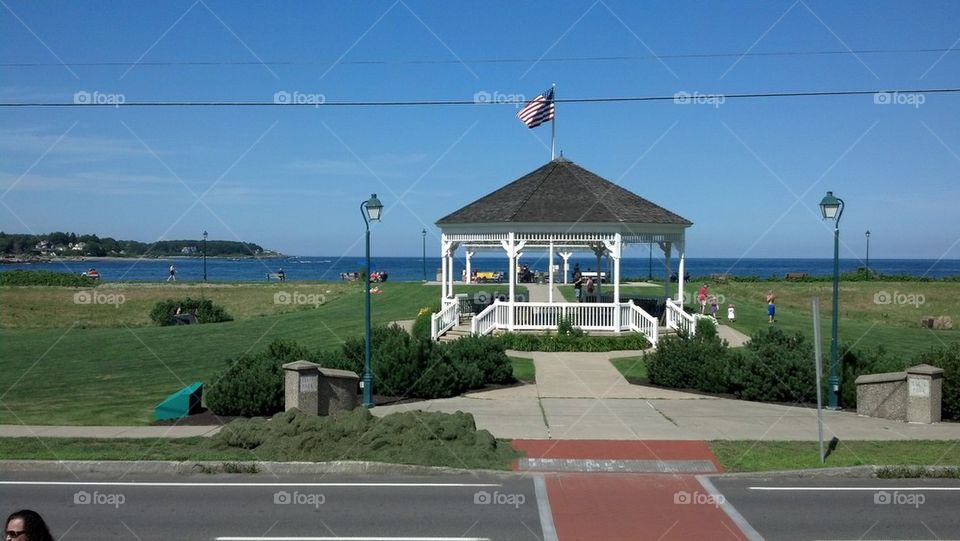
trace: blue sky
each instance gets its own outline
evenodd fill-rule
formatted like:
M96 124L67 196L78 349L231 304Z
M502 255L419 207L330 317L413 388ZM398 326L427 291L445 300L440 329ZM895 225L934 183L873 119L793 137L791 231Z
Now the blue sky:
M472 100L477 92L531 98L555 82L560 98L764 92L960 87L960 52L765 56L756 53L812 51L952 49L960 42L960 4L953 2L593 2L334 2L266 3L211 1L56 3L3 0L0 10L0 55L4 62L44 65L0 67L0 102L72 102L77 91L121 96L127 101L272 101L276 92L323 96L326 101L387 100ZM374 252L384 256L419 255L423 226L437 252L436 220L549 161L550 124L528 131L509 105L371 108L0 108L0 231L15 232L71 231L144 241L198 237L205 228L213 238L250 241L291 254L358 255L363 250L359 203L376 191L387 210L374 231ZM831 225L820 220L817 204L827 189L845 199L842 257L864 257L864 231L870 229L872 258L960 258L960 129L960 94L931 94L878 105L872 96L727 100L720 105L661 102L558 105L558 147L571 160L693 221L686 254L691 257L832 257ZM246 65L156 66L149 62L250 62ZM117 66L61 66L60 62L142 62ZM722 58L676 58L671 55L730 53ZM556 59L613 56L634 58L604 61Z

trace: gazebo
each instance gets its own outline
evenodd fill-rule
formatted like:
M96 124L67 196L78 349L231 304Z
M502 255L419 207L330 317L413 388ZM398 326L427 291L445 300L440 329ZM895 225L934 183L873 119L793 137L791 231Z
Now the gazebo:
M564 158L560 157L435 222L441 232L441 311L432 316L432 335L436 340L460 321L460 305L454 294L454 253L463 246L466 259L466 283L471 279L471 257L479 251L503 251L509 262L509 297L505 300L498 299L472 318L471 333L482 335L497 330L554 330L562 318L569 319L573 325L588 331L642 332L656 345L659 321L632 302L621 302L620 287L621 278L620 263L625 245L656 243L665 255L664 315L666 327L694 330L694 318L683 311L685 232L692 222L629 191ZM576 252L588 252L598 256L597 278L601 278L599 259L605 255L612 260L612 302L561 302L553 300L554 262L558 254L563 260L563 278L566 283L569 259ZM548 251L550 302L516 302L517 258L526 251ZM676 297L670 299L671 257L675 249L679 256Z

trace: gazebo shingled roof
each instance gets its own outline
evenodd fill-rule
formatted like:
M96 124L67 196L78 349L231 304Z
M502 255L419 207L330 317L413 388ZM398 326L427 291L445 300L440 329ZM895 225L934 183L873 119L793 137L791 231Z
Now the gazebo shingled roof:
M552 161L493 192L438 220L437 225L480 223L541 223L577 221L583 223L635 223L693 225L690 221L627 190L566 159L561 158Z

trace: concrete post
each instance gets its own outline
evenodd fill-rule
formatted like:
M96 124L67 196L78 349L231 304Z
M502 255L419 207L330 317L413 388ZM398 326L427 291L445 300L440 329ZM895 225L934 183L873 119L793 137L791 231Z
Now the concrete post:
M318 364L301 360L282 365L285 371L285 411L295 408L306 414L315 416L319 414L318 403L320 373Z
M943 369L924 364L906 369L908 394L907 407L907 422L924 423L934 423L941 422Z

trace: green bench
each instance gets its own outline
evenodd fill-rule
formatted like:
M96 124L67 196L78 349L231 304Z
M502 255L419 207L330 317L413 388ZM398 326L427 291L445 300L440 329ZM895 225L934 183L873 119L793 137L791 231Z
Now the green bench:
M201 407L201 403L203 386L203 382L196 382L170 395L165 399L155 408L154 415L157 421L183 418L199 411Z

